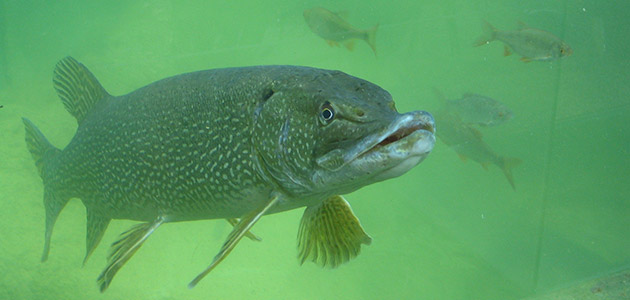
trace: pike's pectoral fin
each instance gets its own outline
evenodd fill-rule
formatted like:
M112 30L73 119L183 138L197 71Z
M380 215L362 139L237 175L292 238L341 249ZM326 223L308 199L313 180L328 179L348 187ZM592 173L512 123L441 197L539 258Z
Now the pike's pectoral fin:
M274 196L263 206L249 213L240 219L238 223L234 227L232 231L227 238L219 252L214 258L211 264L201 273L189 283L188 287L192 288L198 284L201 279L202 279L224 259L226 258L228 254L232 251L241 238L246 235L251 228L260 218L263 215L278 202L279 196Z
M102 238L104 233L106 230L111 219L103 216L99 214L92 209L86 208L87 219L86 238L86 254L84 258L83 265L85 264L94 250L98 245Z
M511 52L508 46L506 44L504 47L504 54L502 55L507 56L511 55Z
M521 57L520 60L526 63L528 63L532 61L532 59L527 57Z
M141 246L146 239L165 221L164 217L160 216L155 221L136 225L121 234L121 239L112 244L111 251L108 260L108 264L104 271L99 276L97 280L100 286L100 291L103 292L108 288L114 276L120 269L133 255Z
M245 236L252 240L257 241L262 241L262 239L258 236L249 231L245 233ZM231 218L229 219L225 219L234 227L236 227L240 220L237 218Z
M467 162L468 159L467 156L466 156L462 154L459 153L457 154L458 156L463 162Z
M346 262L360 254L361 244L369 245L372 239L363 229L358 219L354 214L348 202L341 196L333 196L323 201L320 205L307 207L301 220L298 235L298 258L302 265L306 260L310 260L323 267L327 266L334 268L341 264Z
M336 46L337 48L339 45L339 43L335 41L330 40L326 40L326 42L327 42L329 46L334 47Z

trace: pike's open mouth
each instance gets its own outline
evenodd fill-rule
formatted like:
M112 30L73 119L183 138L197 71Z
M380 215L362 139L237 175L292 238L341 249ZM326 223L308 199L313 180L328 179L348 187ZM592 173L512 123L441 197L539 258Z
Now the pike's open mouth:
M343 166L357 159L374 159L375 155L379 157L379 152L386 153L400 158L405 157L417 157L426 156L432 149L435 142L435 125L433 117L429 113L422 111L415 111L399 115L389 126L378 132L366 137L353 147L347 150L336 149L319 158L317 162L321 166L330 170L338 170Z
M357 157L366 155L378 151L383 150L384 147L389 148L413 148L412 152L423 151L421 148L427 148L426 153L432 149L432 141L430 147L414 147L413 144L417 144L423 140L434 140L435 128L435 124L433 118L429 113L423 112L411 112L400 117L382 134L372 138L372 145L368 145L361 151Z
M400 128L390 135L386 137L380 142L373 147L373 148L385 146L398 141L402 139L419 130L423 130L431 132L431 134L435 134L434 124L430 123L426 123L424 124L418 124L407 127Z

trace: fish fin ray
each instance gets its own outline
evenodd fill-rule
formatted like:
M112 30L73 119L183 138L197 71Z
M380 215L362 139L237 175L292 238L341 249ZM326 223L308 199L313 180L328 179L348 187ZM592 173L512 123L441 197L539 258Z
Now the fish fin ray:
M377 56L376 46L375 45L376 31L378 30L379 24L376 24L375 26L367 30L366 31L366 35L365 39L366 43L370 46L373 51L374 55Z
M520 30L531 28L524 22L519 20L518 22L517 20L517 29Z
M87 222L86 235L86 252L83 263L84 266L91 255L102 239L103 235L106 230L111 219L103 216L97 213L92 209L86 207Z
M240 240L265 213L278 202L280 196L274 196L263 206L250 212L240 219L238 223L230 233L219 252L214 258L211 264L202 272L189 283L188 287L192 288L198 284L201 279L202 279L211 271L223 260L224 260L234 248Z
M69 199L64 198L60 198L53 193L48 187L44 187L44 203L46 215L45 220L45 237L44 248L41 260L43 262L47 260L48 258L52 233L55 223L61 211L65 206Z
M68 56L59 61L56 66L54 71L53 80L54 87L68 112L74 116L80 125L87 114L98 101L110 95L105 90L92 73L82 64L77 61L72 57Z
M511 52L508 46L506 45L504 45L504 56L507 56L511 55Z
M249 231L245 233L245 236L254 241L262 241L262 238L254 234L250 231ZM225 219L234 227L238 224L240 220L237 218L232 218L228 219Z
M330 40L326 40L326 41L330 47L337 47L339 46L338 42Z
M35 125L27 118L22 118L25 128L25 140L29 151L33 159L38 170L39 175L43 178L43 170L46 163L62 151L52 145Z
M481 140L482 138L483 140L483 134L478 129L471 127L469 127L470 131L474 134L474 136Z
M480 46L488 44L496 39L496 34L498 31L495 27L488 22L484 20L483 19L483 24L482 26L483 30L483 34L477 39L473 45L476 46Z
M528 63L532 61L532 59L527 57L521 57L520 60L525 63Z
M349 51L353 51L355 43L353 40L351 40L346 42L345 41L344 45Z
M501 159L501 166L500 166L506 178L510 184L513 189L514 191L515 189L515 185L512 173L512 169L516 167L522 163L522 160L518 158L509 157L505 157Z
M161 216L152 222L138 224L121 234L121 238L112 244L107 266L99 276L97 280L100 286L100 291L103 292L107 289L115 275L142 245L151 234L166 220Z
M360 252L362 244L370 245L372 239L363 229L358 219L354 214L348 202L341 196L336 195L324 200L321 204L307 207L301 220L298 235L298 259L301 264L309 260L323 267L329 267L334 268L356 257Z
M349 12L346 10L342 10L344 11L338 11L333 13L336 15L340 18L344 20L347 20L349 16Z

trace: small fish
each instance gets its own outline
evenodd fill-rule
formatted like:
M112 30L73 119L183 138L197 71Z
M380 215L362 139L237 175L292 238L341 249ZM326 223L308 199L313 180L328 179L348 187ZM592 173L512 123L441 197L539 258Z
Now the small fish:
M525 23L519 22L519 28L515 31L502 31L495 28L489 23L484 21L484 35L475 42L475 46L479 46L487 44L495 40L499 40L505 44L504 49L504 55L507 56L511 54L510 49L516 53L522 56L521 61L525 62L536 61L549 61L558 59L572 54L572 49L563 41L551 33L537 29L528 27Z
M330 46L337 46L342 42L347 49L352 50L354 46L354 39L364 40L372 49L376 56L375 40L375 36L378 24L371 28L366 30L357 29L347 22L337 13L332 12L324 8L318 7L305 10L303 14L307 24L313 32L327 41Z
M470 125L464 123L457 114L452 113L442 108L434 115L436 123L440 130L437 133L438 138L456 152L464 162L469 158L481 164L483 168L487 170L489 165L493 164L501 169L513 189L515 189L515 186L512 173L512 169L520 164L521 160L517 158L504 157L496 153L483 141L481 133L476 129Z
M107 289L114 276L158 227L170 222L215 219L227 219L234 227L211 264L188 285L193 287L224 259L244 236L259 240L249 229L264 215L305 207L298 235L299 260L335 267L357 256L363 245L372 242L342 195L373 183L400 176L424 160L433 148L435 128L432 116L424 111L397 113L390 93L375 85L342 72L295 66L262 66L208 70L179 75L161 80L121 96L110 95L85 66L68 56L57 64L53 77L54 86L66 109L79 122L76 134L63 150L54 147L28 119L24 118L27 145L44 184L44 202L46 222L43 262L48 258L53 227L60 212L70 198L80 198L86 208L87 220L85 262L98 244L112 219L129 219L143 222L126 231L112 247L106 268L98 278L101 292Z
M446 100L445 103L446 109L451 113L457 114L463 123L470 125L491 126L496 126L504 123L511 119L513 115L512 111L508 107L496 100L489 97L477 94L468 93L463 95L461 99L451 100Z

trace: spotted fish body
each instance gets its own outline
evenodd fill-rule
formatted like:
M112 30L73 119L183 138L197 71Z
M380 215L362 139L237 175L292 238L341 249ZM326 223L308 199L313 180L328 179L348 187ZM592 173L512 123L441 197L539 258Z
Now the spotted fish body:
M124 233L119 241L113 244L107 267L99 278L102 292L108 287L113 277L156 228L167 222L226 218L234 225L234 229L209 267L192 282L193 286L228 255L243 236L255 237L248 231L263 215L306 206L300 232L301 259L321 262L322 255L339 258L320 264L335 266L357 255L361 245L371 241L341 195L372 183L401 175L422 161L430 152L435 142L433 120L429 113L419 111L402 114L395 112L390 94L377 86L341 72L294 66L267 66L206 70L163 79L126 95L115 97L106 92L86 67L69 57L58 63L52 81L66 108L77 120L79 125L75 136L63 151L53 147L29 120L24 119L27 143L44 183L44 203L46 210L46 234L43 260L47 259L53 226L59 213L70 198L80 198L87 209L86 260L99 242L111 219L131 219L145 222ZM332 231L325 223L346 224ZM333 244L345 240L341 246Z
M109 217L148 221L152 220L159 214L167 215L171 221L240 217L258 202L266 200L272 188L266 184L264 173L256 169L256 150L252 142L254 135L254 118L257 107L262 106L265 98L272 95L271 85L260 89L255 85L266 78L270 84L274 73L286 68L279 67L267 69L232 69L191 73L162 80L121 97L107 97L102 105L98 105L80 125L76 135L56 161L57 174L49 184L65 198L74 197L81 198L88 209L92 208ZM221 87L232 78L241 78L241 82L230 90ZM289 68L287 75L302 70ZM72 178L74 174L81 174L79 178Z

